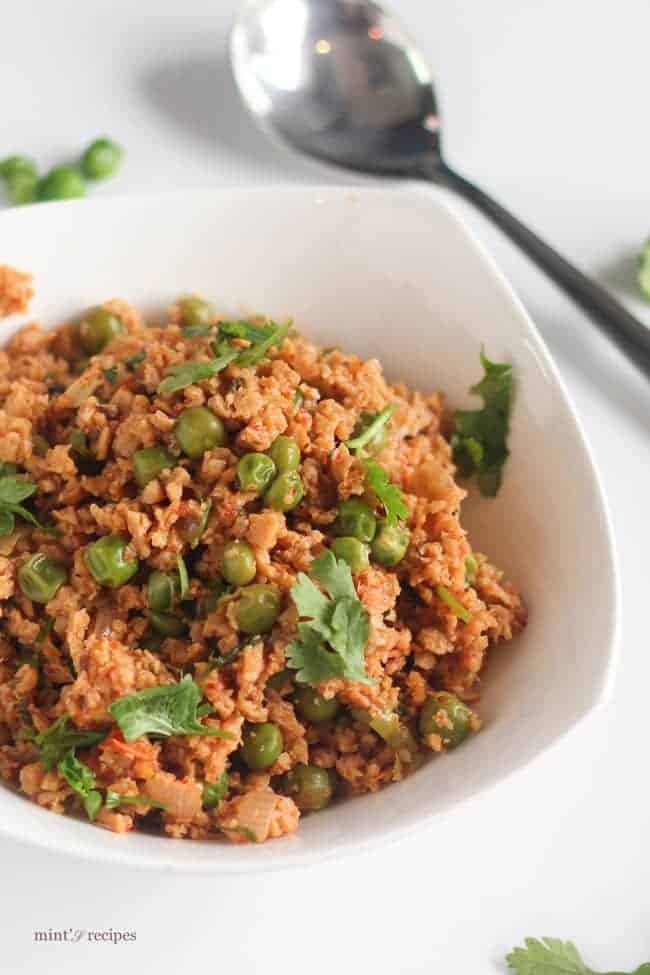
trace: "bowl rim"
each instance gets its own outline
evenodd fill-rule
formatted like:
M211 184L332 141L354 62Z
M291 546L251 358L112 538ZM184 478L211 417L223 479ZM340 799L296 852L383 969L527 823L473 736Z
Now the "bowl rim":
M404 181L401 185L294 184L276 183L254 186L220 186L152 193L121 194L98 198L33 204L0 213L0 230L12 221L32 220L35 210L44 215L71 209L152 204L162 207L180 199L203 200L214 207L221 200L261 198L280 194L321 203L330 199L388 197L398 206L412 206L415 197L419 206L443 210L465 239L466 244L480 260L492 283L513 308L522 330L532 342L535 355L546 372L552 377L555 388L582 444L600 508L602 532L612 584L611 601L612 611L606 641L609 652L592 704L563 729L550 738L532 757L519 758L493 781L474 788L471 799L486 795L557 747L578 728L606 705L612 693L621 651L621 592L620 569L609 503L590 443L566 386L540 332L514 289L492 255L444 190ZM52 813L41 808L45 829L40 831L18 819L9 824L0 816L0 836L53 852L89 862L201 875L237 875L272 872L303 867L373 851L382 845L394 844L430 825L435 818L449 816L450 809L423 814L419 820L402 825L392 824L360 838L340 839L330 847L318 850L292 849L291 844L279 844L262 856L255 856L255 848L250 847L249 855L237 861L215 858L191 861L176 860L165 855L170 841L162 837L160 854L138 849L135 843L127 846L121 837L114 837L115 846L95 844L90 830L76 838L76 827L86 827L85 823L66 816L64 829L52 831L46 828ZM6 797L28 802L17 790L0 783L0 806Z

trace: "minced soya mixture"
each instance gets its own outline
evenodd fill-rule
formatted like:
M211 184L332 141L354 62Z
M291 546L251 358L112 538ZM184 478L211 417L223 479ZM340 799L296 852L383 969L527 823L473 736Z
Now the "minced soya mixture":
M458 517L464 492L455 482L442 397L386 382L379 362L317 347L288 326L260 320L222 322L205 300L188 296L171 307L165 326L147 325L135 308L113 299L50 331L28 323L0 353L0 775L50 811L77 813L120 834L137 827L192 839L219 834L234 842L259 842L295 831L301 815L404 778L428 756L456 747L481 724L473 710L487 649L525 625L526 614L518 593L481 554L473 552ZM31 295L30 277L0 268L0 306L6 313L23 310Z

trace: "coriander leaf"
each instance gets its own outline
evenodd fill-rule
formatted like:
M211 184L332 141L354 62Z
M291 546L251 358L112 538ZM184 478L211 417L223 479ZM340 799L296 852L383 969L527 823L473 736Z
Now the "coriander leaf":
M229 787L229 778L227 772L224 771L215 782L204 782L202 797L203 808L207 810L211 810L227 795Z
M107 731L95 731L83 730L68 726L69 715L62 715L50 727L34 737L35 744L39 747L41 762L47 771L51 771L65 756L68 752L77 748L91 747L106 738Z
M474 583L478 569L478 563L474 555L471 553L464 558L464 565L466 582L470 585Z
M189 325L183 326L181 330L183 335L188 338L199 337L204 337L210 335L214 329L214 325L206 324L197 324L193 325Z
M478 383L471 387L470 392L481 397L485 405L479 410L457 410L454 415L454 429L451 442L454 460L462 477L468 478L476 475L480 492L486 496L495 496L500 488L503 467L509 455L507 441L513 394L512 365L492 362L481 351L481 362L485 374Z
M107 789L104 804L107 809L113 809L121 805L132 804L141 804L164 810L168 808L166 805L146 795L125 795L111 789Z
M200 518L196 528L189 532L190 549L194 549L198 545L205 531L212 505L212 499L208 499L203 502L202 501Z
M186 362L170 367L167 372L166 376L157 387L158 394L167 394L175 392L188 386L208 379L215 375L238 357L240 350L233 349L213 359L199 362Z
M197 711L201 696L201 689L189 675L185 675L179 683L154 686L117 699L110 705L109 710L119 726L125 739L129 741L147 734L163 737L180 734L200 734L231 739L231 734L219 728L208 727L199 723Z
M22 481L14 476L8 475L0 477L0 506L2 506L19 503L34 494L36 490L36 484L28 481Z
M309 571L310 576L321 582L332 599L347 598L353 599L357 598L350 568L343 559L336 559L332 551L328 549L315 559L311 564Z
M332 614L330 623L332 630L332 635L329 641L342 659L346 678L366 683L370 682L365 670L365 657L364 652L369 634L368 616L361 602L355 596L354 600L345 598L338 600Z
M516 948L505 957L509 967L513 969L520 975L596 975L584 963L574 944L551 938L544 938L540 940L533 938L525 938L525 948Z
M118 367L114 365L102 370L104 377L108 383L113 384L117 384L118 374Z
M0 508L0 537L11 535L15 527L15 519L13 514L7 509Z
M180 591L179 593L181 600L185 599L189 590L189 578L185 562L180 552L177 556L177 564L179 577Z
M37 519L30 511L20 504L4 504L0 506L0 510L9 512L20 515L25 520L38 527L42 527Z
M145 360L146 354L144 349L140 349L140 350L129 357L125 361L125 365L128 370L132 372L135 371L136 367Z
M452 611L460 620L467 624L472 621L473 617L469 610L452 594L448 588L442 585L437 585L435 589L437 595Z
M376 437L379 432L382 428L389 420L396 408L396 404L389 404L378 413L359 435L345 442L348 450L359 450Z
M645 244L639 259L638 280L639 287L642 295L650 302L650 239L648 239Z
M298 639L289 643L286 649L286 659L288 667L297 671L296 678L297 682L309 684L314 686L325 680L344 677L344 663L341 657L335 653L325 648L320 635L305 624L300 624L298 628Z
M254 343L265 341L269 337L271 329L275 326L267 324L260 325L244 321L223 321L219 323L219 333L229 337L243 338Z
M101 794L96 790L96 778L94 773L87 765L75 757L74 750L70 750L58 763L58 771L71 788L83 799L85 809L89 819L94 820L102 804Z
M287 322L281 325L277 325L273 323L267 327L269 330L266 337L260 341L256 341L251 347L240 352L238 359L238 365L245 367L249 367L255 365L261 361L272 346L281 344L288 333L291 326L291 322Z
M291 595L300 616L310 618L313 624L317 623L325 626L325 633L329 635L329 628L327 622L331 607L330 601L313 582L308 576L301 572L298 576L296 582L292 588ZM312 562L311 573L314 564Z
M366 481L384 507L387 525L395 525L399 519L405 520L408 515L408 509L399 488L390 482L387 471L377 461L366 461Z

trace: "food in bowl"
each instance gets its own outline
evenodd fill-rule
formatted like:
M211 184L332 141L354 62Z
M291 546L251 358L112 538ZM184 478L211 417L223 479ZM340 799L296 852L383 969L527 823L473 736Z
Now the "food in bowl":
M0 355L0 775L36 802L51 811L77 813L120 834L137 827L176 838L222 836L235 843L259 842L295 831L302 814L315 814L335 800L376 790L416 770L425 758L453 750L481 726L475 705L488 649L526 625L523 599L484 555L472 551L458 514L465 491L456 482L450 439L453 424L440 393L423 394L385 380L379 361L349 356L337 348L319 349L285 323L223 320L203 298L188 295L172 306L164 324L149 324L124 300L105 301L50 331L30 323L14 335Z

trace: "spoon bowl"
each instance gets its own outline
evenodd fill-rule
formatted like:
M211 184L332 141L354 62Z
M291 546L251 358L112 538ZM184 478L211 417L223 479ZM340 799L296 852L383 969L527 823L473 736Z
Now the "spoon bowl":
M266 131L300 151L318 159L357 171L395 177L418 178L441 184L462 195L490 218L593 319L644 372L650 376L650 330L603 288L579 270L492 197L448 166L441 155L439 114L430 70L424 58L398 20L373 0L247 0L231 34L231 60L235 77L247 106Z

